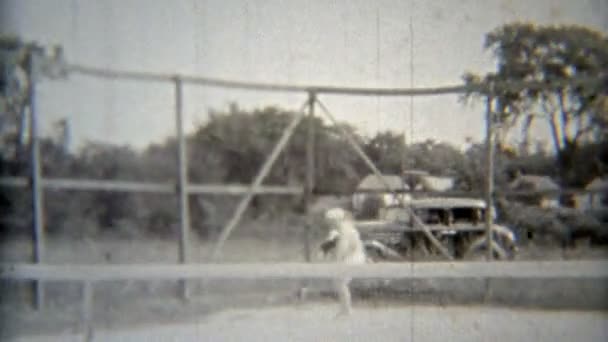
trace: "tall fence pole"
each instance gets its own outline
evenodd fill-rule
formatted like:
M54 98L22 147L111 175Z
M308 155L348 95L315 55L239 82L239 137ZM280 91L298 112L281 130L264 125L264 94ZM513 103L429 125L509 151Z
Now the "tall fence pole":
M493 99L489 94L486 99L486 173L485 196L486 207L485 214L486 241L487 247L487 259L492 261L493 257L494 247L492 230L493 222L493 216L492 212L493 204L494 180L494 117L492 107Z
M306 159L306 182L304 198L304 210L306 217L305 258L308 263L312 260L311 240L312 226L312 219L310 216L310 208L312 201L312 197L315 181L315 156L314 152L315 146L315 110L316 94L313 92L308 92L308 102L309 106L307 132Z
M183 93L182 80L178 77L174 77L175 112L178 154L178 181L177 186L179 213L179 222L180 226L179 237L179 263L183 264L188 262L189 233L190 227L188 192L188 169L186 143L184 134L183 123ZM186 280L180 280L180 295L185 301L190 297Z
M44 218L43 195L39 132L38 131L38 116L36 102L36 83L38 75L36 75L38 69L36 51L29 53L29 59L28 82L29 92L28 96L30 112L30 158L31 164L30 168L32 204L33 214L32 220L33 224L33 237L34 245L33 256L34 262L38 264L43 262L45 253L44 248ZM33 303L36 310L42 309L44 302L44 287L42 281L34 281L34 298Z

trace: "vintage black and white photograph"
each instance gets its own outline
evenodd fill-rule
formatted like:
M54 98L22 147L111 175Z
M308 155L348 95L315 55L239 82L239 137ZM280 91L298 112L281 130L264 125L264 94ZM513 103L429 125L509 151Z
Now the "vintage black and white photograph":
M50 341L608 341L608 0L288 0L0 0L0 341Z

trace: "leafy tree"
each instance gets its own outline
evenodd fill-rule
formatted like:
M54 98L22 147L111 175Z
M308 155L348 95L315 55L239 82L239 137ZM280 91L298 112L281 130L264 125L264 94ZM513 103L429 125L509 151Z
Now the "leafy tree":
M464 154L456 148L448 143L438 142L428 138L428 140L407 146L404 150L404 168L407 170L422 170L434 175L443 176L451 176L460 179L464 178L467 161Z
M26 157L24 155L26 140L27 116L30 88L29 80L35 76L38 80L43 77L56 78L64 76L62 47L54 46L51 52L34 42L26 42L17 36L0 34L0 166L5 168L10 166L10 170L0 170L0 172L19 173ZM32 70L32 59L35 54L38 58L35 66L36 70Z
M22 176L28 173L29 163L26 153L29 143L27 136L28 112L30 88L29 80L33 77L31 65L32 54L36 53L40 58L36 64L38 76L51 77L61 76L56 66L62 57L60 47L53 47L53 54L48 54L46 50L34 42L26 42L17 36L0 34L0 175L17 175ZM0 193L0 229L7 232L16 230L23 233L31 220L30 194L19 189L3 189ZM42 154L47 158L42 161L43 169L48 167L49 159L55 159L53 142L44 138L41 142L41 150L50 154Z
M401 172L405 150L405 143L402 134L395 134L389 131L384 132L380 132L366 143L365 150L368 155L375 163L382 173L398 174Z
M232 104L227 112L211 111L209 122L199 128L191 140L197 151L192 159L197 163L217 166L218 173L213 173L213 181L250 183L295 113L272 107L268 107L251 111L244 111ZM336 184L346 179L350 180L358 178L357 165L359 159L338 131L343 127L356 135L353 128L343 124L339 127L327 126L319 118L314 119L317 188L321 191L344 191L344 186ZM305 118L296 129L288 144L271 171L266 184L304 184L306 168L306 147L309 118ZM193 176L201 179L205 177L200 172L205 169L196 167L199 171L194 171Z
M29 70L29 56L33 46L24 42L17 37L0 35L0 131L2 160L6 163L12 162L10 169L5 171L15 174L19 172L20 165L23 161L24 157L23 153L25 141L26 117L25 111L28 103L29 86L27 82Z
M346 138L341 133L342 129L348 132L361 144L363 140L353 127L347 124L342 123L337 126L327 126L323 125L316 130L315 142L316 168L316 191L320 193L350 194L362 176L370 172L369 170L358 154L353 149Z
M126 146L115 146L98 143L89 143L77 154L77 160L72 169L75 175L88 178L114 180L139 180L143 172L138 154ZM93 193L90 205L83 208L86 215L91 215L96 218L101 227L115 227L120 220L137 218L138 206L135 195L130 193L97 191Z
M531 81L550 82L557 79L566 79L583 76L600 76L608 73L608 39L604 34L585 27L568 25L554 26L538 26L526 23L514 23L500 27L486 35L484 47L493 51L497 61L497 70L481 77L470 73L463 76L467 83L491 83L504 81ZM529 88L520 91L508 90L501 91L497 96L498 119L504 130L520 127L525 138L533 123L537 121L545 122L550 128L553 146L562 170L562 176L567 180L572 180L575 176L570 172L573 166L572 157L583 144L606 135L608 127L606 117L606 97L608 93L608 87L605 83L579 86L565 86L557 88L540 90Z

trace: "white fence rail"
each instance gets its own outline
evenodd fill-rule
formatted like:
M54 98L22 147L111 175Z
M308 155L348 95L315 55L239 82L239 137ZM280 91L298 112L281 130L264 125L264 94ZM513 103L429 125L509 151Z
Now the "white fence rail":
M96 282L101 281L134 280L253 279L330 279L338 277L396 279L428 279L439 278L448 279L495 278L531 279L548 278L584 278L591 279L608 278L608 260L587 260L583 261L528 261L506 262L495 261L465 262L445 262L385 263L350 266L325 263L271 263L217 264L164 264L94 265L74 264L70 265L26 264L0 264L0 279L23 280Z

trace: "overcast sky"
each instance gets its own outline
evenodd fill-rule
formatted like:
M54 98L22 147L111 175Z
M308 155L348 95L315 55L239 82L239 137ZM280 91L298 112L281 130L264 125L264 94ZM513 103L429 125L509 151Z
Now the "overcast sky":
M502 24L516 20L533 21L540 24L555 23L584 24L606 32L608 28L608 4L606 0L559 0L361 1L257 1L245 0L219 1L106 0L102 1L54 0L1 0L1 30L5 33L17 33L27 40L64 46L67 59L72 63L116 69L192 74L236 80L363 87L410 87L410 16L413 24L413 80L416 87L458 84L464 71L484 72L493 69L491 53L482 51L483 34ZM175 131L172 113L172 89L170 85L107 81L74 75L67 81L43 82L40 88L39 106L45 132L49 131L51 122L63 117L69 118L73 146L80 146L85 140L98 140L142 147L152 141L161 141ZM462 106L456 96L415 98L414 103L414 123L409 122L409 99L324 96L323 100L340 120L348 121L365 134L387 129L399 132L414 130L414 140L433 139L462 145L466 135L478 140L483 138L483 106ZM231 100L245 108L266 105L279 105L296 110L304 100L306 95L289 95L187 87L185 107L187 130L205 120L208 108L225 108Z

